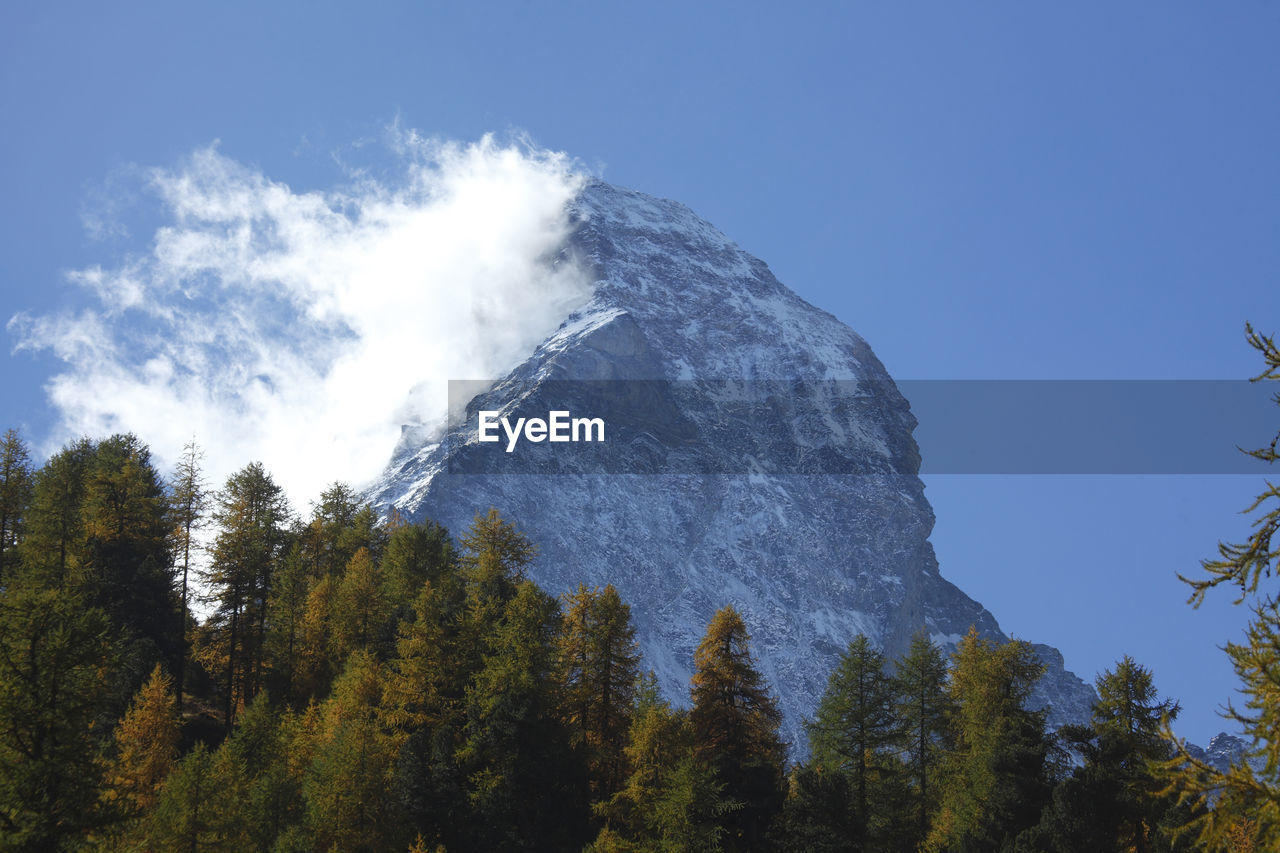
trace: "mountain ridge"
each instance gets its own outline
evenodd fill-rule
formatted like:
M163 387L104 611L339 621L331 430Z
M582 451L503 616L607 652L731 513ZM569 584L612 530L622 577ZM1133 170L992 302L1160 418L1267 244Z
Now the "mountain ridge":
M464 530L476 512L495 506L518 523L542 550L531 576L552 592L612 582L631 605L645 658L669 699L686 701L694 647L716 608L736 604L752 632L757 660L781 701L785 735L797 746L840 651L860 631L892 656L902 652L921 628L949 651L972 624L985 636L1006 639L992 614L941 576L929 538L935 516L925 497L911 408L865 340L836 317L810 304L779 283L767 266L681 204L591 180L572 205L573 237L552 263L582 263L594 279L594 294L522 363L476 395L454 401L460 412L440 436L407 427L386 472L367 494L375 505ZM547 412L549 406L613 412L611 442L579 453L548 444L531 446L522 463L477 442L472 427L477 410ZM1036 648L1049 669L1033 698L1055 724L1087 721L1094 696L1092 688L1066 669L1060 653L1043 644Z

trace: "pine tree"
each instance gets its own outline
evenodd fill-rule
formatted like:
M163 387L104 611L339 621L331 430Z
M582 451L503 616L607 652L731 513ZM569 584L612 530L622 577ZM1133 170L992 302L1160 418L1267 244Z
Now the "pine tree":
M528 579L517 582L513 595L485 632L483 664L467 694L467 719L464 742L457 755L465 772L475 819L475 843L483 849L569 849L583 845L586 822L586 772L570 750L567 733L557 715L555 639L559 630L559 604ZM486 573L480 583L496 579L495 573ZM492 599L482 612L491 612Z
M1216 804L1199 816L1191 827L1205 846L1222 845L1229 836L1251 833L1259 849L1280 849L1280 722L1280 616L1280 607L1275 590L1263 587L1261 580L1280 573L1280 546L1275 545L1280 527L1280 486L1270 483L1245 511L1257 514L1251 534L1241 543L1219 543L1219 558L1202 561L1206 576L1196 579L1180 576L1192 589L1191 603L1198 606L1212 589L1224 585L1238 589L1237 604L1250 599L1253 614L1243 643L1228 643L1226 649L1246 697L1244 710L1229 704L1225 716L1240 724L1253 745L1245 760L1223 772L1193 758L1166 727L1165 735L1175 746L1178 754L1162 768L1171 791L1202 805L1216 797ZM1273 338L1246 327L1247 342L1260 353L1266 366L1253 382L1280 381L1280 349ZM1280 431L1269 445L1248 452L1251 456L1272 465L1280 458ZM1260 759L1262 767L1256 771L1249 762ZM1272 398L1280 405L1280 392Z
M168 502L160 476L151 462L149 449L133 434L112 436L93 446L86 466L81 512L84 546L79 582L89 601L102 609L131 643L128 659L136 669L127 678L132 685L140 684L157 661L176 669L181 645L180 611L174 588Z
M18 850L55 850L68 846L103 819L97 802L101 768L95 760L98 749L96 730L104 723L115 693L109 680L119 664L109 638L112 631L104 614L70 591L42 588L34 583L9 584L0 596L0 848Z
M224 713L226 729L230 732L236 709L252 699L261 683L267 620L266 610L274 572L287 547L287 525L290 513L283 491L258 463L252 463L230 477L217 498L213 516L219 528L214 544L212 564L207 580L212 590L215 610L210 618L219 645L209 653L223 665Z
M807 725L813 763L823 769L847 774L850 778L856 840L867 844L871 834L872 817L869 801L869 787L883 783L883 777L894 770L885 752L900 739L900 726L895 711L895 694L893 683L885 671L885 657L860 633L849 645L831 676L826 691L818 704L815 719Z
M193 440L186 445L175 469L171 499L174 544L181 566L180 606L181 643L176 668L177 713L181 716L183 709L186 659L189 655L188 629L189 617L189 579L193 549L196 545L194 537L203 524L209 498L201 467L203 454Z
M35 474L31 504L26 523L26 536L19 545L23 573L44 585L62 589L79 582L81 564L84 558L84 538L82 508L86 474L94 446L86 439L81 439L53 455Z
M897 715L902 724L902 743L909 762L913 785L912 795L916 801L916 832L913 839L917 844L927 836L930 815L937 805L937 780L946 744L945 740L952 709L946 688L948 675L946 661L941 650L923 631L913 637L909 650L898 662L894 676Z
M9 429L0 442L0 583L4 582L18 565L18 545L23 536L26 518L32 498L34 477L27 447L15 430Z
M717 611L695 653L695 668L691 691L693 706L690 715L696 759L724 785L724 797L743 804L743 809L725 815L725 847L732 850L754 850L763 844L771 821L781 809L784 793L783 767L786 751L778 733L781 715L750 653L750 637L739 614L731 605Z
M1160 795L1155 772L1156 763L1169 757L1170 747L1161 737L1162 721L1175 719L1179 705L1171 700L1160 701L1150 672L1126 655L1114 668L1099 675L1095 682L1099 698L1094 707L1090 726L1065 726L1061 732L1084 762L1055 788L1052 806L1045 810L1035 837L1040 848L1066 853L1082 849L1117 849L1144 853L1150 850L1180 850L1185 848L1165 830L1168 824L1180 819L1173 798Z

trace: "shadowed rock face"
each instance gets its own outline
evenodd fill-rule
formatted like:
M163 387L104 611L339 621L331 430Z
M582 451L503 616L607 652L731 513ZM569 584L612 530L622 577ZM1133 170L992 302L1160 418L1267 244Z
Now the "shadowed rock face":
M866 342L836 318L808 304L778 282L768 268L682 205L596 182L588 184L571 211L578 226L558 262L581 262L595 277L595 294L523 363L475 398L442 438L408 431L369 499L415 519L429 516L459 533L491 505L518 523L541 550L532 576L551 592L612 582L631 607L648 667L655 669L667 698L686 703L694 649L714 611L730 602L740 610L752 635L755 654L785 713L785 736L804 753L803 719L811 716L838 655L859 631L897 656L922 629L949 650L973 624L985 635L1003 637L993 615L941 577L929 537L934 518L918 474L920 462L910 408ZM516 454L476 441L476 413L482 409L543 415L552 408L603 417L609 428L605 445L525 444ZM1036 647L1049 668L1036 697L1054 724L1088 719L1094 691L1068 671L1055 648Z

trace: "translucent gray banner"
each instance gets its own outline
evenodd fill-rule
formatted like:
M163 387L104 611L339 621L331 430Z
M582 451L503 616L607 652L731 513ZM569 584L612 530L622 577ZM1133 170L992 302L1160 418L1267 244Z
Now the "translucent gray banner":
M439 451L450 474L1180 474L1248 474L1268 471L1267 465L1239 451L1270 444L1280 426L1275 384L1206 380L911 380L903 382L739 380L540 380L528 382L450 381L450 419Z

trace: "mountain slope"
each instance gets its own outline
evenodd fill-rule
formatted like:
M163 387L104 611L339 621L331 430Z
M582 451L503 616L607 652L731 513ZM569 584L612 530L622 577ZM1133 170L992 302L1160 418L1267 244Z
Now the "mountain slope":
M584 263L596 282L593 296L519 366L474 397L459 386L458 412L443 437L408 428L389 466L369 494L377 506L395 506L409 518L430 517L461 533L476 513L494 505L520 525L542 550L533 577L552 592L612 582L631 605L646 659L669 698L686 701L694 647L715 609L732 602L744 614L762 670L780 698L787 738L803 750L802 719L812 713L837 656L859 631L896 656L921 628L949 648L974 624L986 635L1003 636L991 614L942 577L928 539L934 519L921 482L911 409L865 341L837 319L805 302L777 281L767 267L682 205L593 181L570 211L577 226L558 263ZM608 431L604 445L525 444L506 454L506 438L496 444L477 442L476 417L480 410L543 417L554 408L604 418ZM1087 719L1093 690L1067 671L1057 650L1038 646L1049 670L1037 695L1055 723Z

